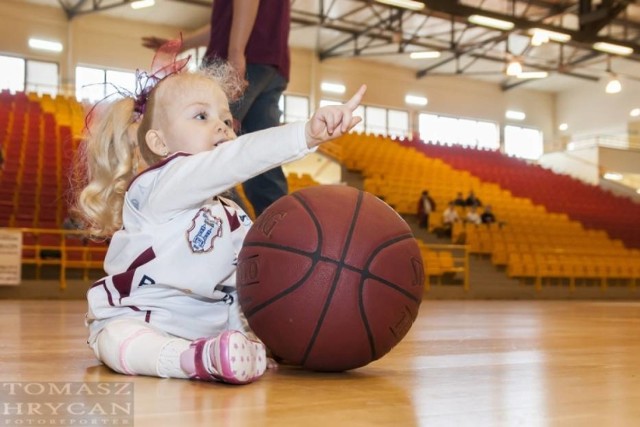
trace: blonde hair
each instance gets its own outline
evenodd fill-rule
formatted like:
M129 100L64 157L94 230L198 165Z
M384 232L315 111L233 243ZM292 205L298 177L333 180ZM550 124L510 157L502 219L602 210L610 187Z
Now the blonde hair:
M152 152L145 141L146 134L152 128L155 114L158 87L162 86L162 81L152 89L146 101L145 110L137 130L137 139L133 130L137 124L134 119L134 99L126 98L109 104L90 132L79 154L80 171L75 173L82 178L75 181L79 188L81 182L86 185L79 193L73 211L82 218L87 227L94 236L109 237L122 227L122 210L125 194L131 181L138 173L137 156L138 152L147 165L154 165L163 158ZM233 69L228 63L216 62L194 73L176 74L168 77L198 76L211 79L218 84L230 101L237 100L247 84Z
M78 154L80 163L84 169L80 172L87 184L79 194L75 210L82 218L90 232L96 236L110 236L122 226L122 208L124 200L124 196L130 182L137 172L135 161L136 139L131 137L130 126L134 125L133 116L133 99L126 98L108 104L103 113L92 127Z

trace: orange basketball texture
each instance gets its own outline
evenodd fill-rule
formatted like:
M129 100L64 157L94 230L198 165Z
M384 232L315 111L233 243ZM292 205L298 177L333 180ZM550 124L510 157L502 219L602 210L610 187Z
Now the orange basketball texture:
M291 363L319 371L341 371L360 367L385 355L405 336L417 316L423 293L424 273L420 252L408 225L391 207L371 194L347 186L318 186L301 190L280 199L263 212L247 234L238 261L237 282L239 302L252 329L275 355Z

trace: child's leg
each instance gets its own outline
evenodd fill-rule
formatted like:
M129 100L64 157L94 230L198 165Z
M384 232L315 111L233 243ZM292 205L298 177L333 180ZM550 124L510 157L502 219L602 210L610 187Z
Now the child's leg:
M111 322L101 331L93 347L97 357L114 371L130 375L143 375L178 378L193 378L205 380L216 380L240 384L253 381L262 375L266 368L265 348L260 342L250 340L239 331L225 331L216 337L199 339L192 342L166 334L151 327L146 323L133 319L119 319Z
M114 371L129 375L144 375L162 377L189 378L188 374L180 368L180 355L190 347L191 341L174 337L150 327L147 323L134 319L120 319L109 322L99 334L95 343L92 347L98 358Z

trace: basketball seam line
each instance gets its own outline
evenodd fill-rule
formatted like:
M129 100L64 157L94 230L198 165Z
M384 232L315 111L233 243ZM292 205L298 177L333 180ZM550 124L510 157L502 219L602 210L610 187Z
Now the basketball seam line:
M314 330L302 358L301 364L305 364L314 345L327 313L337 286L341 271L344 267L344 260L348 252L355 227L355 223L359 213L364 193L358 191L356 202L348 234L343 249L337 269L335 273L334 279L326 299ZM304 199L295 193L294 195L299 202L312 218L315 223L319 224L317 218ZM367 327L367 332L371 341L371 338L369 329ZM321 234L321 229L319 229L319 241ZM318 247L320 251L323 246L320 245Z
M248 311L245 315L248 318L252 316L259 311L268 306L275 301L291 293L301 286L312 273L317 263L317 259L320 254L322 246L322 235L319 223L315 217L311 216L311 218L314 223L318 237L318 239L316 251L312 252L312 260L311 267L308 271L298 282L274 296L268 300ZM308 207L303 204L297 194L291 194L307 211L309 211Z
M309 252L288 246L263 242L255 242L251 243L246 243L245 246L256 247L262 247L276 249L280 249L284 251L308 257L311 261L310 269L312 269L320 262L324 262L344 268L350 271L359 273L366 276L367 279L374 279L389 286L402 293L413 301L419 301L413 295L396 286L392 283L370 272L368 268L372 261L373 255L376 255L379 251L374 252L372 256L365 262L365 267L361 269L357 267L335 259L319 255L319 250L315 252ZM391 244L396 243L409 238L413 238L413 234L406 234L382 243L379 247L380 250L386 248ZM261 305L263 309L266 302ZM286 294L284 291L280 295ZM293 287L287 288L292 289ZM253 257L248 257L248 259Z

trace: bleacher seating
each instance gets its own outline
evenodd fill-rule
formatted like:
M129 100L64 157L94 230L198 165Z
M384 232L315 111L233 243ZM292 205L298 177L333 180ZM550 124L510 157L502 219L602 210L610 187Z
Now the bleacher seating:
M584 223L559 210L560 203L551 209L520 193L512 193L511 189L492 181L482 179L469 171L449 164L452 155L447 154L452 147L433 147L421 143L404 141L394 141L388 138L351 134L340 139L342 161L347 168L361 172L365 178L364 185L366 190L381 197L401 213L414 214L421 192L426 189L435 200L438 208L436 213L430 215L430 226L432 230L440 226L441 213L446 205L457 193L472 190L486 204L491 204L500 222L489 225L457 224L452 233L453 242L465 241L470 252L490 256L496 267L504 266L510 277L532 278L539 288L547 279L557 278L566 279L572 286L581 281L595 281L604 287L613 280L622 280L634 287L640 277L640 252L621 238L613 238L603 229L596 229L592 223ZM455 148L454 152L462 152L468 157L477 156L481 164L484 151ZM529 184L530 188L542 185L540 176L552 173L535 167L535 180ZM500 161L494 161L493 168L497 171ZM500 181L498 172L494 172L495 181ZM498 153L489 153L491 157L502 156ZM551 177L552 185L560 185ZM522 162L517 163L524 167L531 167ZM460 163L473 161L459 159ZM509 175L517 176L517 170ZM611 200L608 194L604 201ZM553 187L546 192L553 193ZM597 198L589 195L589 200Z
M549 170L523 160L509 157L495 151L480 150L456 146L450 147L432 144L425 144L420 140L406 141L407 146L413 147L430 158L439 159L460 170L465 170L484 181L497 184L502 188L510 191L512 195L530 199L533 203L544 206L548 212L565 213L572 219L580 222L585 228L605 230L612 238L621 239L629 248L640 248L640 229L637 225L637 221L640 216L640 206L627 198L616 196L594 185L590 185L569 176L557 174Z
M5 166L0 176L2 199L0 206L0 226L20 227L55 228L60 226L66 214L65 198L68 188L71 159L81 132L83 109L74 99L62 97L53 98L47 95L40 97L34 94L17 93L13 94L3 90L0 96L0 128L1 142L5 156Z

